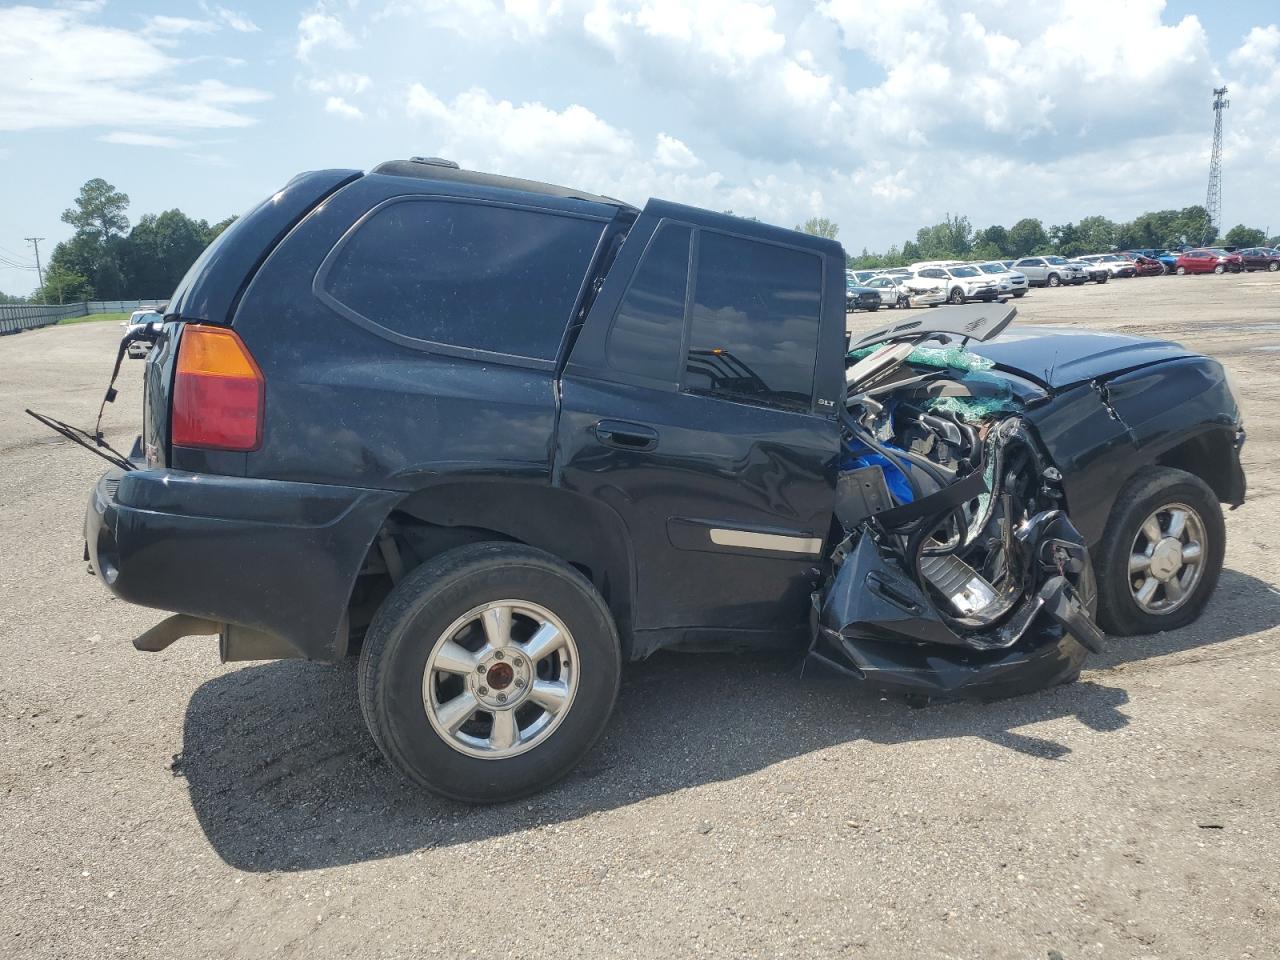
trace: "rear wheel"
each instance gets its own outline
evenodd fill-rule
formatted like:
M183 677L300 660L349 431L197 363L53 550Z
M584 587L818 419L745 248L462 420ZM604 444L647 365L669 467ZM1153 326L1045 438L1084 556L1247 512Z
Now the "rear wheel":
M1274 272L1280 269L1280 263L1275 261L1271 261L1267 268L1269 272Z
M1046 282L1049 287L1058 287L1061 283L1060 277L1055 272L1048 275Z
M1175 271L1177 275L1182 276L1186 275L1187 271L1185 266L1177 266Z
M1142 473L1126 484L1114 506L1096 558L1099 601L1099 623L1111 634L1143 634L1182 627L1198 618L1215 587L1221 571L1225 547L1225 527L1218 498L1202 479L1184 471L1160 467Z
M1219 264L1214 267L1213 272L1218 275L1224 274L1226 269L1223 265Z
M367 725L380 750L402 775L423 788L467 803L511 800L544 788L566 775L602 733L616 698L620 674L620 647L615 625L603 600L586 577L547 553L520 545L486 542L452 550L416 568L396 586L376 614L365 639L359 662L359 698Z

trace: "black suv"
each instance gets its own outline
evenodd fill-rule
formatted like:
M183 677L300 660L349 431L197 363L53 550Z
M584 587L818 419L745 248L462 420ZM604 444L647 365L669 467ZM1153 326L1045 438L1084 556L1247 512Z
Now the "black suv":
M848 674L927 697L1001 694L1071 679L1100 639L1091 611L1114 633L1173 628L1195 617L1214 588L1225 544L1220 504L1244 499L1239 416L1219 364L1166 342L1020 329L1018 338L993 339L1013 316L1006 306L947 307L847 343L843 249L834 241L658 200L639 208L576 190L460 170L439 160L302 174L227 229L191 268L148 336L143 431L130 459L99 480L87 511L87 557L109 590L128 601L177 612L134 642L155 651L186 635L217 635L224 660L299 657L328 662L359 653L359 699L372 736L393 764L416 783L462 800L501 800L539 789L566 773L599 736L614 703L622 663L665 648L790 643Z

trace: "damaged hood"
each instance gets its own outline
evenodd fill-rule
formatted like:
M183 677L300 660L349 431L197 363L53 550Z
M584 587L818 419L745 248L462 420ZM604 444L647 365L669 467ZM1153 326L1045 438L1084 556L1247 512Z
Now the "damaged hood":
M1058 326L1026 326L1018 325L1004 331L997 339L983 343L972 343L967 347L970 351L993 361L999 367L1054 389L1151 364L1196 355L1176 342Z

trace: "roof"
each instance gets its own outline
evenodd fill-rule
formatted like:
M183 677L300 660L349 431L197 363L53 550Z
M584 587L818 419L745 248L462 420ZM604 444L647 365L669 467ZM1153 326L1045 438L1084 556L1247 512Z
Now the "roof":
M536 181L461 169L454 164L434 158L412 158L408 160L392 160L380 164L372 170L372 174L443 181L518 191L564 199L575 199L613 206L617 208L636 211L634 207L620 200L567 187Z

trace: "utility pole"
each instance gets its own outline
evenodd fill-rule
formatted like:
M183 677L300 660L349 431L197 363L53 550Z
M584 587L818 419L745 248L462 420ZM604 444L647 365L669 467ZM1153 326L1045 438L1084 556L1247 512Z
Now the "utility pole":
M1228 87L1214 88L1214 98L1213 109L1215 113L1214 135L1211 155L1209 177L1206 200L1206 208L1209 234L1203 242L1210 243L1217 239L1217 234L1221 227L1222 183L1221 155L1222 143L1222 111L1230 105L1225 98Z
M35 237L23 238L33 244L35 254L36 266L40 285L42 289L44 285L43 276L38 247L38 243L47 238Z

